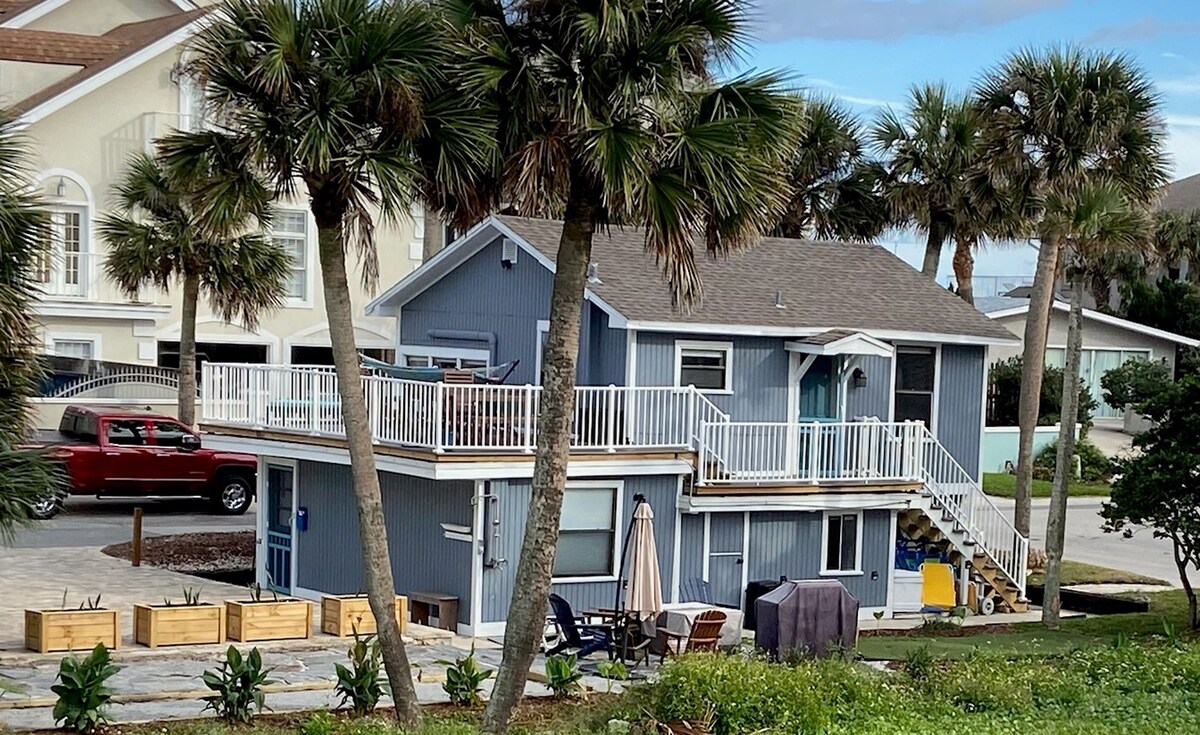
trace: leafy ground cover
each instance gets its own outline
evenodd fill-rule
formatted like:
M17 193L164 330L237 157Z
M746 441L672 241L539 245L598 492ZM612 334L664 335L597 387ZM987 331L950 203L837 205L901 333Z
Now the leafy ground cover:
M1015 475L1004 473L983 473L983 489L986 494L994 496L1010 498L1015 495ZM1097 483L1071 482L1068 487L1069 496L1075 497L1096 496L1106 497L1110 495L1110 486L1102 481ZM1049 498L1051 494L1052 484L1049 480L1034 479L1032 486L1032 496L1038 498Z

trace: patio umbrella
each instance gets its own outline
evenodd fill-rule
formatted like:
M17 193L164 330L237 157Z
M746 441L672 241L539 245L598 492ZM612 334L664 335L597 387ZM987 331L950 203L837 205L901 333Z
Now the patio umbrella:
M660 575L653 526L653 513L648 502L641 502L634 511L631 532L632 555L630 559L630 571L626 597L625 610L641 618L652 616L662 611L663 605Z

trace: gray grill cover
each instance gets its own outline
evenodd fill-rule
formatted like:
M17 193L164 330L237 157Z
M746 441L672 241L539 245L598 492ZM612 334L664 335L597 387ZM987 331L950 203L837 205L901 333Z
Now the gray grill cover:
M756 625L755 642L757 647L776 659L787 656L789 652L796 650L821 657L826 655L830 643L837 643L847 652L856 644L859 602L837 580L814 580L810 581L787 581L755 602Z

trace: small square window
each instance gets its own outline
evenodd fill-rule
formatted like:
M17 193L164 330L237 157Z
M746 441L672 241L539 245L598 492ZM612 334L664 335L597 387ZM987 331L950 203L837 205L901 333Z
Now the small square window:
M699 390L727 392L732 389L730 369L732 353L732 345L727 343L679 342L676 345L676 385L682 387L693 386Z

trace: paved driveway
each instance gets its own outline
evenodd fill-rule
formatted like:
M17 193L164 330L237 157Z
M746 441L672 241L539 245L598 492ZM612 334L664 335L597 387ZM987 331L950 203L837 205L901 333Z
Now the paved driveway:
M205 502L185 500L164 502L123 500L101 501L91 498L72 497L68 500L63 512L52 520L37 522L32 528L20 532L14 546L20 548L99 547L129 541L131 537L133 508L140 505L144 509L143 536L251 530L255 528L256 503L243 516L224 516L209 514Z

